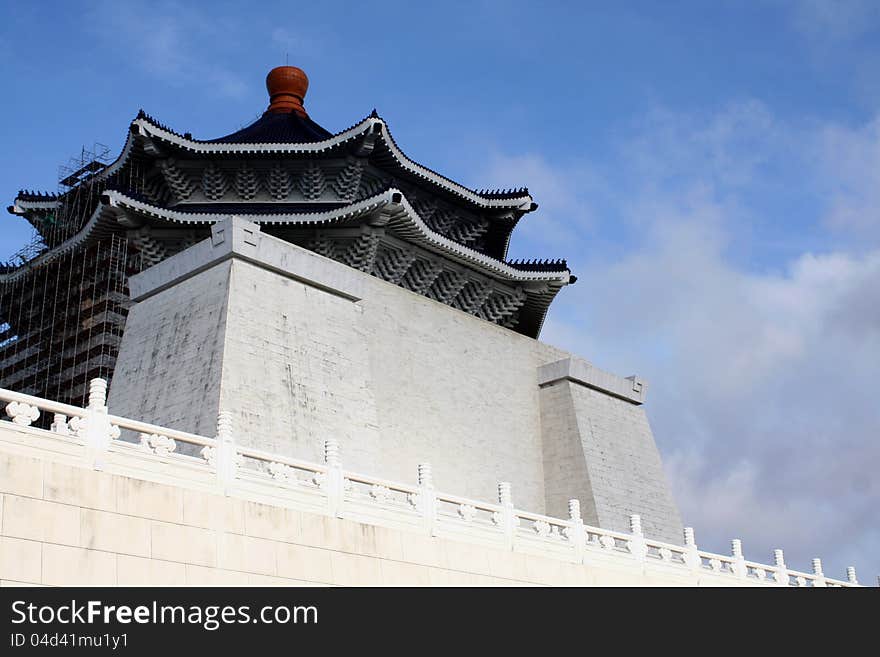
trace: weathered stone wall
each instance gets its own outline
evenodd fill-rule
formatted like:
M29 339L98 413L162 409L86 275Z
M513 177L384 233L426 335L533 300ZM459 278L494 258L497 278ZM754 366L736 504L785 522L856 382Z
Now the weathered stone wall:
M475 499L493 499L497 481L511 481L517 507L564 516L567 499L579 495L586 520L617 523L629 513L642 513L649 531L666 540L681 542L681 525L658 466L617 482L614 467L637 469L651 459L625 460L653 442L633 381L593 370L595 400L586 406L580 396L560 410L538 387L538 368L567 359L569 354L261 233L256 225L236 220L214 226L212 237L131 279L132 295L139 302L130 314L110 392L111 413L211 436L218 410L234 412L243 443L314 461L323 437L338 438L349 468L411 483L418 461L433 463L439 488ZM601 437L620 457L606 463L583 463L602 456L593 443L580 441L582 413L607 419ZM651 507L651 495L662 487L662 503ZM631 488L644 482L646 494ZM629 494L639 509L628 509Z
M393 454L384 453L380 441L374 394L375 385L369 357L372 339L363 321L364 308L351 300L336 296L244 261L232 261L220 399L220 409L235 411L237 426L250 429L242 432L241 441L273 452L319 461L321 440L331 435L336 438L354 466L370 471L381 471L380 463Z
M571 498L580 499L585 512L585 522L618 531L629 531L629 516L634 513L643 517L643 528L646 534L673 543L681 542L682 526L678 511L670 494L661 462L643 407L589 387L585 382L564 378L545 382L541 389L542 427L544 437L544 462L547 485L547 514L560 516Z
M541 363L558 358L561 352L547 345L371 277L374 282L363 301L363 321L370 339L369 354L384 458L381 471L391 478L411 478L419 460L433 463L437 487L478 499L493 499L498 480L512 482L515 503L524 508L544 509L544 481L536 368Z
M169 426L196 433L212 436L215 428L221 385L231 261L227 261L207 270L196 274L175 288L174 293L155 295L133 306L130 311L124 335L124 352L117 361L112 391L115 409L136 410L138 418L148 421L162 420Z

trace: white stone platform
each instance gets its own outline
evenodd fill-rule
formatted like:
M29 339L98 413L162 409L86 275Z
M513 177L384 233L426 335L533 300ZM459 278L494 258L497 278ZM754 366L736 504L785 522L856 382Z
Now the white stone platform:
M849 569L846 582L825 577L818 558L811 573L791 570L778 549L773 566L745 560L740 541L733 541L729 557L698 550L692 529L685 530L684 547L645 538L639 517L630 518L632 532L616 532L585 525L573 500L567 518L553 518L514 507L515 492L508 483L498 484L498 502L465 499L436 490L430 465L420 464L416 486L345 470L336 441L325 441L323 463L292 459L240 445L230 415L220 416L215 438L181 432L108 414L103 380L92 381L89 406L83 409L0 389L0 397L11 421L0 421L0 584L7 585L565 585L840 587L857 586L854 569ZM53 418L51 431L32 426L41 416Z

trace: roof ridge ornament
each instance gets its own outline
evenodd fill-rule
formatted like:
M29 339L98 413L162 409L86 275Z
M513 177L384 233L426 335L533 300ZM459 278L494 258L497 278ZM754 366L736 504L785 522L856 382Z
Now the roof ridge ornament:
M303 105L304 98L307 92L309 84L308 77L302 69L294 66L280 66L272 69L268 74L266 80L266 85L270 98L270 104L265 112L272 113L295 113L302 117L309 117Z

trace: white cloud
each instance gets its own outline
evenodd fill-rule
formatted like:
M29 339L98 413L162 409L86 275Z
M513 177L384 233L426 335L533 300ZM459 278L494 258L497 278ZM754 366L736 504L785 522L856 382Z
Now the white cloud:
M208 53L217 53L216 42L222 40L230 51L242 26L224 19L216 13L209 14L191 6L167 0L153 3L149 6L101 0L92 4L87 22L91 32L113 50L115 62L121 57L150 76L174 86L204 86L207 91L218 96L240 98L246 94L248 85L230 69L226 62L214 60Z
M865 108L874 108L880 104L880 85L877 78L877 71L880 64L880 4L874 0L768 0L773 4L781 5L787 24L806 48L802 51L814 70L821 73L817 89L829 89L829 84L836 90L819 92L820 96L829 94L831 98L821 98L819 103L838 102L839 87L848 88L849 106L860 103Z
M489 179L520 180L525 173L537 199L549 212L554 255L568 255L580 280L562 293L550 314L544 337L624 375L638 372L652 382L648 408L683 515L711 549L727 549L727 538L744 538L748 557L768 560L771 548L785 547L792 566L807 568L809 557L822 555L836 577L853 558L867 579L880 567L876 509L880 506L880 439L880 413L874 389L880 358L880 230L852 246L803 252L754 267L732 253L731 244L750 245L756 198L777 184L781 189L795 181L816 198L811 216L782 218L792 235L808 225L842 224L842 217L874 217L880 208L876 171L880 171L880 131L876 122L857 129L790 125L778 121L761 104L748 101L706 117L655 111L613 160L555 167L535 156L492 157ZM607 254L590 249L590 234L608 230L621 242ZM576 248L562 246L567 232ZM545 234L533 238L545 247Z
M793 0L790 4L792 8L792 18L795 28L811 38L826 41L838 41L856 38L877 27L880 22L880 5L873 0Z
M835 228L853 231L862 236L880 239L880 117L865 126L854 129L843 126L829 125L820 132L819 161L824 164L823 172L827 177L826 184L830 189L832 204L827 220Z
M625 146L623 154L637 170L642 184L648 181L666 184L680 180L690 183L696 178L722 186L740 187L752 182L760 166L770 158L777 157L780 150L787 149L787 135L763 103L753 100L730 104L717 114L684 116L664 109L655 109L642 118L638 133Z

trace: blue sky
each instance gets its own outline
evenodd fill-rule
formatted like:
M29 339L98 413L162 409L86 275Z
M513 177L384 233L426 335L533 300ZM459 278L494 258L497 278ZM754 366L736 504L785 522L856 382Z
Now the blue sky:
M542 337L621 374L639 373L651 382L648 410L679 504L703 546L724 551L731 537L743 537L747 558L765 560L773 547L784 547L793 566L806 569L810 556L822 556L835 576L853 563L867 582L880 571L880 417L875 392L880 350L880 3L864 1L757 0L742 2L526 3L522 2L366 3L1 2L0 7L0 69L4 85L0 190L8 206L19 188L55 189L58 164L97 140L117 152L139 107L173 128L205 138L226 134L253 120L265 107L264 73L286 60L305 69L312 82L305 104L314 120L333 132L343 129L377 108L408 155L471 187L528 185L541 208L524 219L511 248L513 257L566 257L581 280L557 299ZM0 235L0 260L17 250L30 235L25 222L6 215Z

